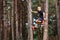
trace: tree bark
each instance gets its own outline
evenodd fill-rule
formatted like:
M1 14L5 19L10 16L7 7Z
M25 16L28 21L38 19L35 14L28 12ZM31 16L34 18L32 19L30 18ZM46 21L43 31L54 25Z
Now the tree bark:
M2 31L2 36L3 36L2 40L7 40L7 17L6 6L6 0L3 0L3 22L2 26L3 24Z
M2 40L2 21L3 9L3 0L0 0L0 40Z
M56 14L57 20L57 24L58 36L59 40L60 40L60 18L59 7L58 0L56 0Z
M15 0L15 12L16 18L15 16L16 26L16 30L15 28L16 35L16 39L14 40L18 40L18 17L17 6L17 0Z
M22 9L22 0L18 0L18 7L19 19L18 17L19 21L19 28L20 40L24 40L22 38L22 16L23 18L22 13L23 15L22 11L23 7Z
M28 40L33 40L33 36L32 25L32 18L31 7L32 3L31 5L31 0L27 0L28 8Z
M11 7L11 28L12 36L12 40L14 40L14 0L12 0Z
M22 18L23 22L22 32L23 40L27 40L27 37L28 33L27 35L28 31L27 33L26 23L27 19L26 21L27 17L26 19L27 11L26 13L27 9L26 11L27 7L27 5L26 0L25 0L22 2L23 8L23 20ZM25 30L25 31L24 32L24 30Z
M45 0L45 4L44 2L45 8L46 17L45 24L44 31L43 40L48 40L48 0Z

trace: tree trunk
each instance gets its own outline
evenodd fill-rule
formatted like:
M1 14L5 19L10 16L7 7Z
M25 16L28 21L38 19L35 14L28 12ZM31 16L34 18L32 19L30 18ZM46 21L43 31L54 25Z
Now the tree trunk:
M26 8L27 10L27 5L26 0L24 0L22 3L24 12L23 10L23 23L22 32L23 40L27 40L27 37L28 33L27 35L28 31L27 33L26 23L26 18L27 20L26 16L27 14L26 10L27 12Z
M44 4L45 5L45 9L46 17L45 24L44 31L43 40L48 40L48 0L46 0Z
M59 40L60 40L60 18L59 7L58 0L56 0L56 12L57 20L57 24L58 36Z
M7 18L6 7L6 0L3 0L3 22L2 26L3 24L2 31L2 36L3 36L2 40L7 40Z
M14 0L12 0L11 7L11 26L12 36L12 40L14 40Z
M33 36L32 25L32 18L31 7L31 0L27 0L28 8L28 40L33 40Z
M18 7L19 19L19 28L20 40L24 40L22 38L22 16L23 18L22 13L23 15L22 11L23 7L22 9L22 0L18 0Z
M20 19L20 40L22 40L22 11L20 9L20 16L21 14Z
M4 1L0 0L0 40L2 40L2 32L1 34L2 30L2 20L3 8L3 2Z
M16 39L14 40L18 40L18 17L17 6L17 0L15 0L15 12L16 18L15 16L16 26L16 30L15 28L16 35Z

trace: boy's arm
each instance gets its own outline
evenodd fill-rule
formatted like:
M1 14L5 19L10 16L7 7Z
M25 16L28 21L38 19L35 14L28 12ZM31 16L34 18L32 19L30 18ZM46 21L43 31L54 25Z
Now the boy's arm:
M32 11L31 9L32 13L39 13L36 11Z
M44 20L46 20L46 13L44 11L43 14Z

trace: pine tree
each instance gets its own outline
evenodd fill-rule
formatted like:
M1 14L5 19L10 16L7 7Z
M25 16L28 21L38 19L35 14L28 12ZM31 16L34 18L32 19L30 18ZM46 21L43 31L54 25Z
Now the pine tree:
M32 25L32 17L31 8L31 4L32 6L31 0L27 0L28 7L27 5L28 9L28 40L33 40L33 36Z
M2 40L2 32L1 34L2 30L2 20L3 16L2 18L3 10L3 2L4 1L0 0L0 40Z
M10 0L12 1L11 4L11 28L12 36L12 40L14 40L14 0Z
M22 4L22 0L18 0L18 15L19 13L18 17L19 15L18 19L19 23L18 21L19 25L18 23L19 29L19 35L20 33L19 37L20 35L20 40L24 40L22 38L22 16L23 18L22 13L23 15L22 11L23 7Z
M60 28L60 17L59 13L60 15L59 10L59 4L58 0L56 0L56 14L57 20L57 24L58 36L59 40L60 40L60 30L59 32Z
M25 40L23 39L27 40L27 37L28 33L27 35L28 31L27 33L26 23L27 19L26 21L27 17L26 18L27 14L27 9L26 11L27 7L27 3L26 0L24 0L22 3L23 7L22 11L23 9L23 20L22 18L23 22L22 32L23 40Z
M45 22L44 31L43 40L48 40L48 0L45 0L45 4L44 2L45 7L44 5L46 16Z
M15 15L16 15L15 19L16 27L15 32L16 38L15 36L16 39L14 40L18 40L18 17L17 6L17 0L15 0Z
M3 24L2 29L2 36L3 36L2 40L7 40L7 17L6 6L6 0L3 0L3 22L2 26Z

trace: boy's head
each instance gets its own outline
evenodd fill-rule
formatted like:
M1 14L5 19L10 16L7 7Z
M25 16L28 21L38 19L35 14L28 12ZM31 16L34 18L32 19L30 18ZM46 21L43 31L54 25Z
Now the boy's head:
M41 11L41 6L37 6L37 10L40 11Z

